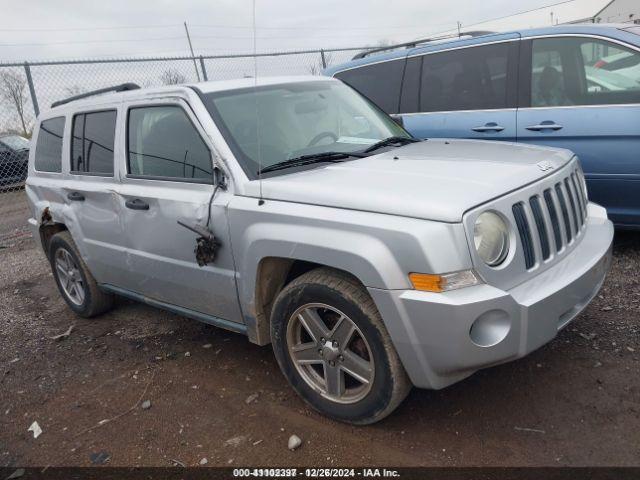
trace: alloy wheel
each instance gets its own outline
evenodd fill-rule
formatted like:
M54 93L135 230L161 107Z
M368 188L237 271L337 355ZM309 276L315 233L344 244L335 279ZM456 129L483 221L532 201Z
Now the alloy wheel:
M296 369L307 384L325 398L335 402L345 404L354 403L365 397L371 389L375 374L375 368L371 349L365 337L353 320L335 308L324 304L306 304L297 309L291 317L287 326L287 343L288 353Z
M67 298L74 304L79 306L83 304L86 296L84 283L79 268L70 252L63 248L59 248L56 252L54 261L55 267L60 284Z

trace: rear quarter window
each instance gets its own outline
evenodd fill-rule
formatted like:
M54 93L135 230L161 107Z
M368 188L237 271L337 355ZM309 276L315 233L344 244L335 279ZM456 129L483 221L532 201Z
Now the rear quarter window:
M351 69L337 73L334 76L352 87L360 93L365 96L388 114L398 113L398 109L400 97L400 92L405 59L397 59Z
M37 138L34 166L37 171L46 172L53 172L57 173L61 172L62 146L62 142L65 124L65 117L56 117L41 121L39 132Z

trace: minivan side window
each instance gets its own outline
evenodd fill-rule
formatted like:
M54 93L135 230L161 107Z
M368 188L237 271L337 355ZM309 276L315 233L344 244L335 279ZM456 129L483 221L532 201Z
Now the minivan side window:
M531 107L575 106L640 103L640 52L630 49L618 44L597 39L576 37L572 38L561 38L533 39L531 69Z
M210 152L197 130L183 109L177 106L151 106L149 107L134 107L129 110L128 121L128 173L133 176L156 177L176 179L212 180L212 161Z
M41 122L37 138L35 157L34 164L36 170L42 172L61 172L62 143L65 124L65 117L55 117Z
M502 109L508 107L507 80L510 43L497 44L465 48L438 53L423 55L420 94L420 112Z
M416 56L407 59L402 85L399 113L413 113L419 111L420 99L419 100L421 75L423 56Z
M71 173L79 173L113 175L114 169L114 142L116 122L116 110L103 111L78 114L74 116L71 141Z
M398 113L399 98L405 59L402 58L364 66L355 68L334 74L334 76L352 87L370 100L387 113L392 114Z

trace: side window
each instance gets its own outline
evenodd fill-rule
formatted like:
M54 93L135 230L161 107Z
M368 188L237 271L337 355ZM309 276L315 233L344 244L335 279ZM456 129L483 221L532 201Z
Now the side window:
M55 117L57 118L48 119L41 122L37 140L34 164L37 171L46 172L61 172L62 142L65 124L65 117Z
M423 59L420 99L420 110L424 112L497 109L508 108L507 79L509 52L509 43L459 49L441 53L425 55Z
M404 58L360 67L337 73L335 77L346 83L365 96L386 112L390 114L398 113L398 105L399 101L403 70L405 62Z
M79 114L74 116L71 143L71 172L114 175L114 142L116 122L116 110Z
M128 118L128 172L133 175L173 178L180 179L212 179L212 162L210 152L194 126L182 108L175 106L131 107Z
M534 39L532 50L531 93L531 107L569 106L640 103L640 53L620 45L605 41L588 38L563 38Z
M420 81L423 56L418 56L416 57L412 57L407 60L403 77L400 105L399 113L413 113L419 111L419 101Z

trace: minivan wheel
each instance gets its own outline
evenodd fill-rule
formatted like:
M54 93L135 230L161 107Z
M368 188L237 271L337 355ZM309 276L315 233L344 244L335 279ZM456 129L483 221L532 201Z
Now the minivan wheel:
M410 391L411 384L373 301L364 287L354 278L346 274L326 268L320 268L302 275L286 286L275 299L271 320L271 336L274 351L282 372L300 396L316 410L336 420L359 425L374 423L387 416L398 406Z
M70 308L79 315L87 318L95 316L105 312L113 306L113 295L100 290L94 278L83 261L71 236L68 231L62 231L53 236L49 243L49 257L55 281L62 296Z

